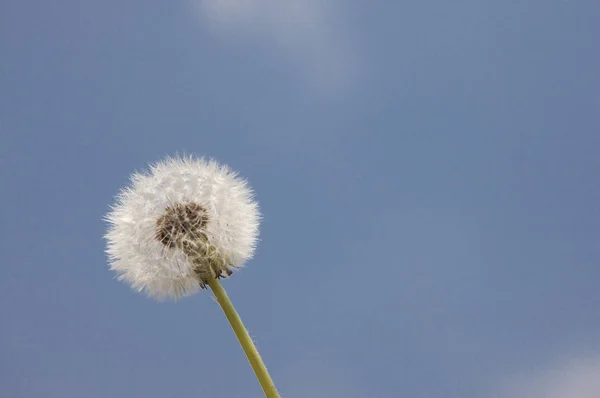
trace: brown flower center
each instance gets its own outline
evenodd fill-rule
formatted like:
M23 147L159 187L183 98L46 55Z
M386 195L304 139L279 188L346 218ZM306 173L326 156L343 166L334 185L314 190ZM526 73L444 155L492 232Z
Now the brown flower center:
M155 238L169 249L177 248L183 251L192 263L200 284L204 288L208 278L220 277L223 272L231 276L231 271L227 265L227 261L219 256L214 247L210 245L206 232L206 227L209 221L207 211L197 203L191 202L187 203L178 203L166 208L164 214L158 218L156 225Z
M204 231L208 221L208 216L206 210L198 204L194 203L179 203L165 208L165 213L157 220L156 227L156 239L169 248L180 247L182 243L188 240L195 240L206 233Z

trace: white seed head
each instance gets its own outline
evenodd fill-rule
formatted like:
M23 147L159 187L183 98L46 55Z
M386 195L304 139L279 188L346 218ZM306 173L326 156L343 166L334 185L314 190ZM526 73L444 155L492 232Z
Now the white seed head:
M246 182L226 166L199 158L188 157L182 158L168 158L151 166L148 173L134 173L131 178L131 185L120 191L115 204L105 218L110 225L106 236L110 268L117 272L119 279L128 282L133 288L159 300L169 297L177 298L191 294L204 287L209 278L228 276L252 257L257 242L260 214L251 189Z

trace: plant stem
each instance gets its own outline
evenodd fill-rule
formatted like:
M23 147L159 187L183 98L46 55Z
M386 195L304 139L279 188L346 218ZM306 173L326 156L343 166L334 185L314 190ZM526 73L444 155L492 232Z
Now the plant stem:
M279 394L253 342L233 305L218 279L209 278L207 283L212 290L218 302L226 316L248 359L267 398L280 398Z

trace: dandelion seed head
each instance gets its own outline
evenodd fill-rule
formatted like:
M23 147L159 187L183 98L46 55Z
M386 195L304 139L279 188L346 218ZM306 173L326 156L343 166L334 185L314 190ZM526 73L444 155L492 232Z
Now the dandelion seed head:
M183 158L174 157L152 164L147 172L135 173L131 176L131 184L120 191L115 204L105 218L110 225L106 237L110 268L116 272L119 279L129 283L135 290L142 291L159 300L169 297L177 298L194 293L206 283L206 279L228 275L252 257L256 246L260 216L257 203L247 182L226 166L200 158L187 157Z

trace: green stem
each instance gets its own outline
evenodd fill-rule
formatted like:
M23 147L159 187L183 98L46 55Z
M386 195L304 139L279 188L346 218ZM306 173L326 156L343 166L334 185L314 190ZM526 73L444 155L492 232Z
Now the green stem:
M234 307L218 279L210 278L207 283L213 291L218 302L226 316L248 359L267 398L280 398L279 394L253 342Z

